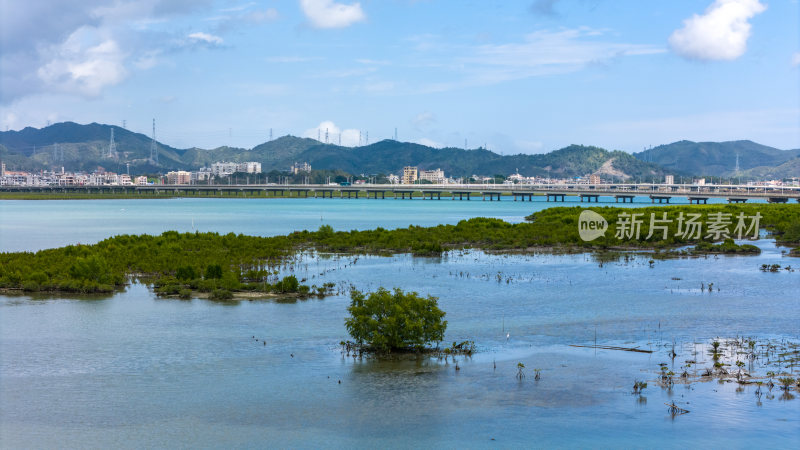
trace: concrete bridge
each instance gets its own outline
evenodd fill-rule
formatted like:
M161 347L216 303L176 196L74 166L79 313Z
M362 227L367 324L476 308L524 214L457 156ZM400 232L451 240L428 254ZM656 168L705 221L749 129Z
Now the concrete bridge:
M248 197L278 196L283 197L402 199L420 198L441 200L443 194L454 200L471 200L479 197L483 200L498 201L504 196L513 197L514 201L532 201L537 197L549 202L564 202L568 196L583 202L599 202L600 197L612 197L617 202L627 203L638 197L649 198L652 203L668 203L675 198L688 198L690 203L705 203L712 198L721 198L733 203L741 203L756 199L761 199L771 203L800 202L800 187L781 187L734 185L636 184L523 184L517 185L467 184L431 184L409 185L365 184L345 186L328 184L248 184L244 185L164 185L128 186L105 185L29 186L0 186L0 192L50 193L118 194L148 197L163 195L185 195L205 197L233 196Z

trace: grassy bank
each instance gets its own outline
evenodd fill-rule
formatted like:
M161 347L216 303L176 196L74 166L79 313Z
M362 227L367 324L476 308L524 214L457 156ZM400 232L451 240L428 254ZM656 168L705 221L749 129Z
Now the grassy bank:
M663 240L658 233L649 239L622 239L615 237L619 219L626 214L639 214L648 219L651 214L676 216L680 214L729 214L734 226L738 214L749 216L760 215L760 226L782 243L794 247L800 245L800 205L717 205L640 208L596 207L591 209L609 221L606 234L590 242L582 241L578 231L578 221L583 207L551 208L533 214L526 223L511 224L498 219L476 218L462 221L455 225L440 225L433 227L411 227L393 230L335 231L328 225L314 231L300 231L285 236L259 237L231 234L166 232L158 236L116 236L92 245L76 245L34 252L0 253L0 289L60 292L110 292L123 286L130 276L155 285L158 292L166 295L189 296L195 291L207 292L222 298L232 292L253 292L310 295L323 295L328 287L303 286L295 277L277 278L277 267L288 262L300 250L351 253L437 255L448 249L477 248L493 251L524 251L530 249L554 249L560 251L603 251L617 249L667 249L690 245L705 253L748 253L752 248L701 234L701 238L677 237L677 223L667 226L668 238Z

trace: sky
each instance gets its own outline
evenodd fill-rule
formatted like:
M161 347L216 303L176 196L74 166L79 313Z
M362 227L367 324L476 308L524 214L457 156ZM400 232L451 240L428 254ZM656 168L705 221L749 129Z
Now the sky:
M0 126L11 131L63 121L113 124L150 135L154 118L158 141L180 148L228 145L249 148L282 135L306 136L350 146L392 138L442 147L486 147L501 154L542 153L576 143L632 152L684 139L696 141L750 140L783 149L800 148L800 7L797 0L685 0L663 1L619 0L343 0L0 0Z

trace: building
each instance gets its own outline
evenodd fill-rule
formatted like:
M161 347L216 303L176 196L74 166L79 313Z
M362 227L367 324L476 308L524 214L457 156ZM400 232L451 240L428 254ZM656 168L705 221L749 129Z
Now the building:
M261 173L261 163L257 162L245 162L241 163L229 162L217 162L212 164L210 170L213 175L219 177L226 177L238 172L247 173Z
M148 184L148 180L146 176L139 176L135 178L135 184L140 186L144 186Z
M600 176L596 174L591 174L588 179L590 185L593 185L602 184L602 180Z
M5 176L6 166L4 162L0 162L0 177L1 177Z
M309 173L311 172L311 165L306 162L300 163L295 162L291 167L290 170L292 173L296 175L302 172Z
M199 171L191 173L191 180L193 183L200 182L206 182L211 178L212 174L211 170L207 168L201 168Z
M399 184L400 182L400 177L394 174L389 174L387 177L388 180L390 184Z
M407 166L403 168L402 184L414 184L418 178L418 168L414 166Z
M423 170L419 172L419 180L426 180L432 183L437 184L443 184L445 180L444 172L440 168L435 170Z
M665 184L671 185L674 184L674 175L665 175Z
M190 184L191 180L191 173L187 171L172 171L167 173L167 183L171 185L179 185Z

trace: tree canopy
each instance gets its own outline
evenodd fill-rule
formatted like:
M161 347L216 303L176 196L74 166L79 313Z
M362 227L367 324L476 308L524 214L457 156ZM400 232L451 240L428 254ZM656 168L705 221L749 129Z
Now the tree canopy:
M422 297L415 292L404 293L399 287L391 291L380 287L378 290L367 295L355 289L351 291L351 305L347 308L351 316L345 322L347 330L357 343L378 351L419 350L434 342L438 343L443 339L448 321L443 320L445 313L438 308L438 299L432 296Z

